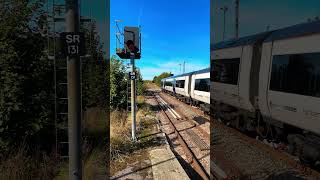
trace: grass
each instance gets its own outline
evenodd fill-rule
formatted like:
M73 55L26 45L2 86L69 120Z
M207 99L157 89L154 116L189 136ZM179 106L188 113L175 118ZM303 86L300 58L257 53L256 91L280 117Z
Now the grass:
M58 171L57 161L58 163L59 161L53 153L49 155L45 154L46 153L35 152L31 154L27 154L27 146L23 145L10 154L7 154L5 158L3 157L1 158L0 169L0 179L17 179L21 180L38 178L36 179L52 179Z
M145 149L150 146L154 145L154 137L148 135L152 134L152 127L155 123L149 119L147 121L146 116L149 115L154 115L145 101L146 100L144 96L138 96L137 99L138 109L136 122L137 126L137 133L139 137L147 136L147 137L139 139L139 141L134 144L131 140L131 115L129 112L128 117L125 111L117 111L111 112L111 116L110 131L111 129L110 138L110 153L111 161L110 172L112 176L118 171L123 169L129 164L137 161L141 161L141 158L148 158L145 156L136 156L133 154L143 154L147 153Z
M108 166L107 162L108 157L107 150L107 135L109 127L109 123L106 121L108 116L107 112L101 109L97 108L92 108L87 110L84 114L84 122L83 127L84 125L83 136L84 134L83 153L84 162L83 169L83 179L90 180L94 180L100 177L103 179L107 179L108 175L108 170L107 172ZM58 175L55 179L60 180L68 179L68 161L61 163L60 167L60 171Z
M140 156L135 157L131 155L134 152L146 153L144 148L154 144L152 144L152 136L140 139L139 143L132 143L131 139L131 116L124 111L117 111L111 112L110 121L110 146L106 146L108 141L107 137L109 126L109 122L106 121L108 115L105 111L98 108L91 108L86 111L84 115L84 127L83 132L85 140L83 146L84 165L83 170L84 175L83 179L90 180L101 178L102 179L108 179L107 164L109 156L112 164L110 167L111 172L115 172L124 167L129 162L139 161L139 158L146 158ZM10 154L2 155L0 165L0 179L17 179L21 180L28 179L52 179L61 180L68 179L68 161L63 161L55 156L54 153L48 155L44 153L36 152L32 154L27 153L27 146L22 146ZM137 98L138 109L137 116L137 128L140 137L146 136L152 133L152 131L149 127L153 126L153 121L146 121L145 118L148 115L153 115L153 113L145 102L145 97L139 95ZM106 150L110 148L110 154Z
M26 145L22 145L8 154L4 154L0 155L0 180L15 179L23 180L34 179L52 179L61 180L68 179L68 161L65 161L56 157L54 152L48 155L37 150L30 152ZM101 179L107 179L108 177L107 166L108 168L107 160L109 157L109 153L107 153L107 135L109 127L107 120L108 115L105 111L98 108L91 108L86 111L84 115L84 128L83 132L85 139L83 146L84 165L83 169L84 173L83 179L93 180L101 177Z

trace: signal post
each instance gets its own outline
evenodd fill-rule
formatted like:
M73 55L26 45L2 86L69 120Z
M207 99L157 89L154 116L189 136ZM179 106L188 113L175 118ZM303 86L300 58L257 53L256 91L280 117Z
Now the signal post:
M140 27L131 27L125 26L123 32L120 29L118 25L118 21L116 21L116 27L118 28L116 34L117 41L116 48L116 52L118 56L122 59L130 59L131 65L131 70L129 73L129 75L131 83L131 106L132 128L132 141L136 141L137 140L136 133L136 110L137 112L136 105L136 78L135 63L135 59L140 59L141 57L141 40ZM122 43L123 47L120 46ZM118 47L118 43L119 44L120 47Z

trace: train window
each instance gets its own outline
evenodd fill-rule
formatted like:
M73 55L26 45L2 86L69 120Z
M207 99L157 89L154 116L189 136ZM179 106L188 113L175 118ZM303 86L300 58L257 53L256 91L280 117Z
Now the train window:
M237 85L238 83L239 66L240 62L240 58L233 58L231 59L223 59L213 60L212 63L211 70L212 76L211 76L214 82L218 82L223 83Z
M177 80L176 83L176 87L180 88L184 88L185 84L185 80Z
M210 92L210 78L205 78L207 79L196 79L195 82L195 90L201 91Z
M273 56L271 77L270 84L270 90L279 91L310 96L320 97L320 53L306 53L304 54L299 54L279 55Z
M165 86L172 86L172 82L170 81L165 81Z

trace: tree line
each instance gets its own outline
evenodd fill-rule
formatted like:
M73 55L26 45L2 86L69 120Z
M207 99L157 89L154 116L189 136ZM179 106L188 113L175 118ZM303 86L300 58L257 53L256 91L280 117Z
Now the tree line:
M154 76L153 81L151 81L160 87L161 85L161 79L168 77L172 76L170 75L172 74L168 72L164 72L162 73L158 76Z

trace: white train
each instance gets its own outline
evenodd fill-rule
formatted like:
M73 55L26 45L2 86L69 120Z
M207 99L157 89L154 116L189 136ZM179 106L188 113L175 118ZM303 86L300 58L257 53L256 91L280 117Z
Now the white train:
M211 78L212 82L211 97L212 110L217 118L226 123L243 131L258 133L261 137L289 142L292 153L299 156L304 163L313 164L320 160L320 21L306 23L242 38L235 40L227 41L215 44L211 46Z
M199 106L202 110L209 113L210 111L210 68L174 76L169 77L161 80L161 89L166 92L173 94L179 99L185 102L195 106Z

